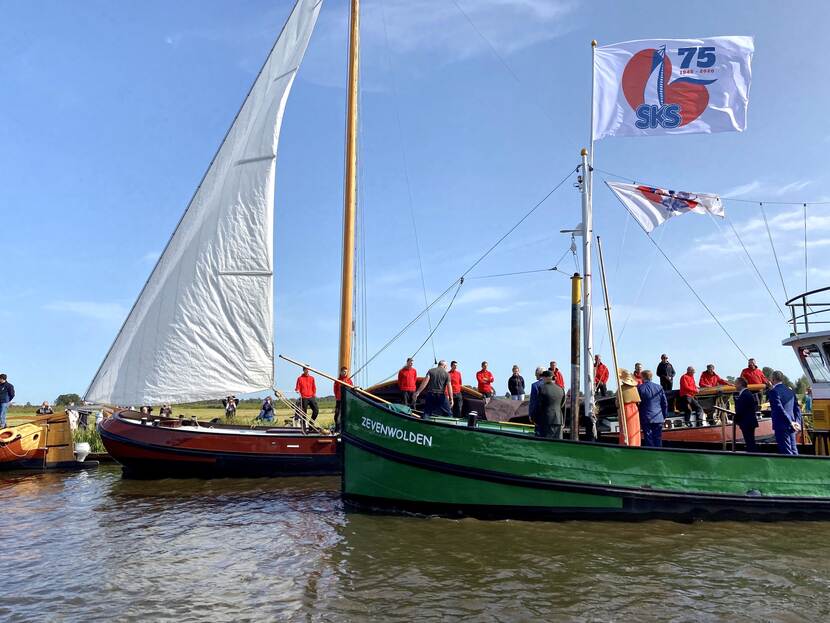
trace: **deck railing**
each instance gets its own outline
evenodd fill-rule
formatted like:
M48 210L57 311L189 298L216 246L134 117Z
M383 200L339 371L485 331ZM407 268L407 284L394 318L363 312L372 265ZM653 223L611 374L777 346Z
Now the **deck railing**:
M786 302L786 306L790 308L791 317L789 321L794 334L800 334L825 329L830 323L830 286L819 289L809 291L792 298Z

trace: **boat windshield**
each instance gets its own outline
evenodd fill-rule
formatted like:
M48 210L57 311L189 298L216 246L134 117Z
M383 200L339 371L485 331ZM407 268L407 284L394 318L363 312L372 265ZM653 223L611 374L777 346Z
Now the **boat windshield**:
M808 372L813 382L830 382L830 373L821 349L816 345L807 345L799 348L799 354L805 368Z

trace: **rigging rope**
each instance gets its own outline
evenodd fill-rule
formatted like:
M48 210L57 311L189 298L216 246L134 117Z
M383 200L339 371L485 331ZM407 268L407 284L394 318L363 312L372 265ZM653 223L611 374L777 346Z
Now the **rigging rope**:
M808 283L808 269L807 252L808 254L807 245L807 203L803 203L804 227L804 256L805 278L805 292L809 292Z
M789 297L782 271L778 258L776 250L764 208L763 202L760 202L759 204L770 244L773 254L782 286L785 296L785 300L789 300Z
M704 301L677 267L666 254L661 247L650 235L646 234L646 236L649 240L657 249L693 294L723 332L745 359L747 355Z
M485 259L511 234L557 191L580 167L576 167L571 170L543 197L535 204L509 229L494 243L435 299L380 348L375 354L370 357L356 373L361 371L397 340L431 308L442 299L461 281Z
M427 342L432 340L433 335L441 325L446 316L453 304L464 282L463 276L458 282L458 286L447 307L435 326L425 340L411 356L414 360L415 357ZM437 357L435 363L437 366Z
M416 218L414 208L411 180L409 174L408 160L401 120L397 85L391 65L391 54L389 44L385 2L381 2L381 12L384 34L384 39L386 51L387 71L391 77L393 106L394 110L403 165L403 170L406 183L408 203L414 236L416 251L425 308L428 307L428 299ZM431 318L428 310L426 314L430 336L434 334ZM434 341L432 341L433 360L437 363L437 355Z
M750 262L758 277L761 281L779 313L785 321L787 320L782 310L754 261L748 251L736 229L731 221L728 217L724 217L741 246L743 250Z

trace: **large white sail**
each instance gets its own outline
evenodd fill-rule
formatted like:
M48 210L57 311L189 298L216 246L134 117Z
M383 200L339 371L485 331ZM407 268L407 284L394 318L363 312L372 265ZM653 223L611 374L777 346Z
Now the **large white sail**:
M118 405L132 405L190 401L271 389L274 381L273 296L273 241L275 167L279 133L286 101L315 24L323 0L298 0L271 52L183 216L86 393L85 400Z

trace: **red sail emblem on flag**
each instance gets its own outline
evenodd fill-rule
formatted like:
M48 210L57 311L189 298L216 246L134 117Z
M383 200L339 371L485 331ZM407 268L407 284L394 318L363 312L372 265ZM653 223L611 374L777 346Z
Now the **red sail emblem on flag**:
M678 213L686 212L694 209L700 205L693 194L668 190L645 186L637 186L637 189L645 198L654 203L662 206L671 212Z

